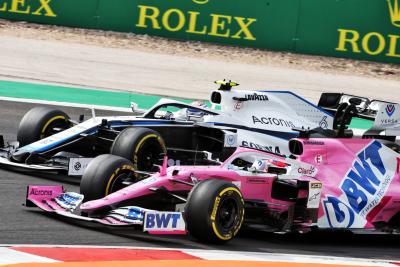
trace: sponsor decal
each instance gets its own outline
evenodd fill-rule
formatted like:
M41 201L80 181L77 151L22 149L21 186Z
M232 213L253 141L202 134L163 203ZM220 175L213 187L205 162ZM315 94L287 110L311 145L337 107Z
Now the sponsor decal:
M143 220L144 218L144 213L145 215L144 209L136 207L130 207L126 215L127 218L131 220Z
M243 102L239 101L236 101L234 105L234 111L238 111L242 108Z
M224 147L236 147L238 146L237 135L236 133L226 133L224 136Z
M149 211L145 213L144 227L144 231L166 231L185 230L185 223L181 212L163 212L153 211Z
M44 196L52 196L53 192L52 190L48 190L38 189L32 188L29 193L29 195Z
M327 129L328 127L327 116L323 116L322 120L319 122L319 126L324 129Z
M188 35L200 35L217 37L219 38L240 39L248 41L256 41L257 39L253 31L254 26L257 22L257 18L252 18L222 14L218 14L215 12L208 13L188 10L186 11L176 8L165 9L154 6L144 5L138 5L137 8L138 19L135 26L138 28L145 28L153 30L184 33ZM203 5L209 3L209 0L192 0L195 4Z
M51 6L52 0L12 0L8 1L3 1L0 4L0 12L14 13L21 14L28 14L36 16L57 17L57 16Z
M399 120L398 119L394 119L394 118L392 119L381 119L381 122L382 126L389 124L389 125L392 124L397 124Z
M309 182L308 195L307 204L307 208L311 208L315 209L319 208L321 195L322 187L322 183L318 182Z
M316 155L315 158L315 162L319 164L323 163L323 156L321 155Z
M148 184L153 183L157 181L157 178L155 177L150 177L146 179L140 181L139 183L146 184Z
M230 134L226 136L226 143L228 147L233 147L237 146L237 139L235 134Z
M268 96L266 95L262 95L255 93L253 94L247 94L245 95L245 99L249 101L269 101Z
M316 193L309 197L309 201L312 201L316 199L320 194L320 192Z
M210 1L208 0L192 0L194 3L199 4L206 4Z
M338 44L335 50L340 52L357 54L364 53L371 56L383 56L395 58L400 58L399 39L400 37L398 33L398 29L394 29L394 33L380 33L375 30L364 34L354 29L348 29L340 28L338 31ZM393 26L399 28L400 26L400 15L399 0L381 0L382 5L387 4L387 13L388 17L387 21L390 21Z
M90 162L91 162L93 158L70 158L69 160L69 164L68 175L75 176L82 176L87 167Z
M395 105L393 104L389 104L385 107L387 108L385 109L388 116L391 117L395 111Z
M304 141L304 144L307 145L324 145L326 144L322 141L319 141L314 140L310 141Z
M307 168L300 167L297 169L298 173L304 175L311 176L315 173L316 169L314 166L311 166L311 167L307 169Z
M67 192L69 193L64 193L55 198L56 203L59 205L64 208L72 211L73 210L83 201L84 197L83 195L77 193L71 192Z
M269 182L265 179L261 178L247 178L247 183L254 184L265 184Z
M273 125L285 127L290 128L295 128L295 126L293 123L293 122L282 119L275 118L269 117L260 117L252 116L253 122L253 124L258 124L269 125Z
M78 171L82 168L82 164L80 162L76 162L74 166L74 168L77 172Z
M310 188L314 189L321 188L322 188L322 183L310 183Z
M251 142L246 141L242 141L242 145L240 146L244 147L256 149L268 152L271 152L277 154L281 154L280 148L278 146L272 147L274 146L265 146Z
M241 181L232 181L232 185L233 184L239 188L240 190L241 188Z
M42 139L41 141L37 142L37 144L42 145L47 145L54 142L54 141L58 141L56 140L55 140L51 137L47 137L49 138Z
M338 228L364 227L366 222L365 218L372 209L379 204L386 193L390 184L394 177L394 172L390 166L397 163L388 157L384 164L380 151L383 145L377 141L374 141L358 154L357 159L353 162L352 166L340 184L340 188L342 195L338 197L327 195L323 202L326 217L328 221L329 227Z
M215 221L218 209L218 208L220 201L221 198L217 196L215 200L212 213L210 217L211 220L214 221Z
M389 12L391 21L393 25L393 26L398 27L400 28L400 14L399 1L397 0L387 0L388 4Z

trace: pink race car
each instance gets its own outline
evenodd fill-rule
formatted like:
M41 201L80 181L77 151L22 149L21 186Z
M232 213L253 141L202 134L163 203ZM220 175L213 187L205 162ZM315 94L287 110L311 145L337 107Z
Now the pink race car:
M400 154L394 151L397 147L379 140L342 138L338 139L318 138L299 138L290 141L289 146L292 156L288 158L252 149L240 148L224 162L214 166L175 166L167 168L166 158L158 173L148 174L149 178L143 179L144 172L134 172L132 163L125 159L112 155L103 155L98 157L89 164L81 183L81 194L64 192L62 186L28 186L27 205L36 206L45 211L54 213L74 219L115 226L135 226L151 234L189 234L204 242L225 242L234 238L244 224L258 229L276 232L305 232L316 229L341 229L397 233L400 228ZM84 198L87 202L81 204Z

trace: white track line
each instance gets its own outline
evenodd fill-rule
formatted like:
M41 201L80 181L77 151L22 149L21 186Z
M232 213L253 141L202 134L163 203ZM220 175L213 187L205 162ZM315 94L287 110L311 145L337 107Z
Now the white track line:
M399 267L391 262L398 262L395 260L376 259L358 258L353 258L329 256L295 254L275 253L254 252L240 251L210 250L192 249L162 248L147 247L125 246L92 246L84 245L86 246L76 245L21 245L17 244L13 245L5 244L0 244L0 247L36 247L71 248L95 248L126 249L151 250L172 250L179 251L207 260L229 260L252 261L275 262L302 263L330 264L347 265L372 266Z
M51 263L58 262L58 261L51 259L31 254L23 252L21 252L5 247L0 247L0 264L5 264L26 263Z

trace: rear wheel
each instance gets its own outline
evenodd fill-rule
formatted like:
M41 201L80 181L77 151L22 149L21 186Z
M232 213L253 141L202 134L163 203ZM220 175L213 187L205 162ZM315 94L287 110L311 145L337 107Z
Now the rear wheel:
M129 160L115 155L106 154L97 157L89 163L81 180L80 187L80 191L84 196L86 201L102 198L127 186L130 183L135 182L134 169L133 165Z
M67 114L60 110L42 106L43 107L36 107L27 112L22 119L19 125L17 135L17 139L21 147L32 143L45 138L52 135L56 133L60 130L64 130L71 127L72 125Z
M115 140L111 148L111 154L126 158L133 162L134 169L142 171L159 171L153 164L158 164L160 160L167 151L165 143L163 139L159 133L153 130L146 128L127 128L121 131Z
M215 243L224 243L234 238L239 231L243 223L244 215L244 201L241 192L236 186L229 182L222 180L212 179L203 181L196 185L190 193L188 199L185 209L185 216L189 233L200 241Z

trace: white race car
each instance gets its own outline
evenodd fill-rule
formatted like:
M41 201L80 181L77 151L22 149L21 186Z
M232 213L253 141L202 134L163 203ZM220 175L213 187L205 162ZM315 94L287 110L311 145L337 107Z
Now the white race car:
M0 166L21 170L52 172L80 177L91 159L98 155L110 153L127 158L133 162L136 169L143 171L154 171L154 166L165 152L170 159L169 165L190 164L212 164L211 157L223 160L232 153L237 146L249 147L284 155L289 155L287 143L291 138L298 137L302 130L317 129L316 134L328 137L332 136L332 129L342 129L344 135L348 123L345 110L334 117L333 112L339 109L341 103L354 99L341 94L323 94L319 103L327 109L316 106L293 92L283 91L261 91L237 90L231 89L239 84L228 81L218 81L220 88L211 93L212 108L198 102L190 104L163 98L141 116L93 117L85 121L77 123L62 111L46 107L36 107L28 112L21 121L17 135L17 142L5 144L0 135Z

